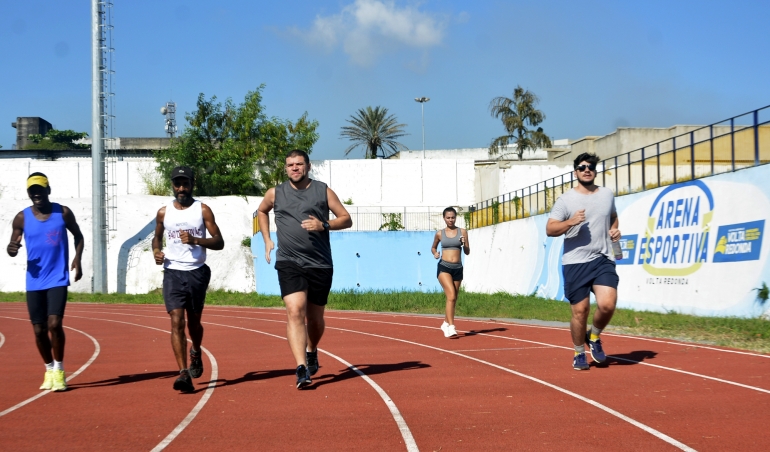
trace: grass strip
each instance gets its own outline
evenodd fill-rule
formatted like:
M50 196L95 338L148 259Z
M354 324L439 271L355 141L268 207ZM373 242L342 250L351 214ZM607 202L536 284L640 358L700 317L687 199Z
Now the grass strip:
M755 351L770 354L770 321L757 318L717 317L701 317L670 312L664 313L618 309L615 314L608 330L621 333L691 341ZM564 302L531 296L513 295L506 293L489 294L461 292L456 310L456 316L483 318L501 318L569 322L571 315L570 306ZM331 293L328 307L332 309L431 314L443 314L445 301L443 292L400 292L380 291L366 292L345 291ZM211 305L266 307L284 307L280 297L253 293L241 293L221 291L208 292L206 304ZM158 290L151 293L134 295L120 294L94 294L69 292L68 301L77 302L118 304L163 304L162 295ZM0 302L21 302L25 300L25 293L0 293Z

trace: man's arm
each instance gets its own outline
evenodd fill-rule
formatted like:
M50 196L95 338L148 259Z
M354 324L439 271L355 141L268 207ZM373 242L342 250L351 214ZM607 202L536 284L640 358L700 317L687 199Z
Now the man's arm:
M260 205L257 210L258 218L258 223L265 245L265 258L267 263L269 264L271 259L270 255L272 250L274 249L274 244L270 237L269 212L274 208L275 196L275 188L270 188L266 193Z
M224 241L215 219L213 212L205 203L201 205L203 221L205 226L211 236L210 238L205 238L195 237L183 230L180 234L180 239L183 244L197 245L212 250L222 250L224 247Z
M165 256L162 251L162 247L164 230L164 224L165 213L166 207L161 207L157 213L156 217L156 221L155 234L152 241L153 252L155 261L157 265L162 265L164 261Z
M352 219L334 191L327 187L327 201L329 208L334 214L336 218L328 222L330 226L330 230L338 230L350 228L352 225Z
M610 219L611 223L609 234L613 242L618 241L621 237L621 233L618 228L619 228L619 219L617 213L613 212Z
M14 257L18 254L18 251L21 247L21 241L23 233L24 223L24 216L23 212L19 212L14 218L12 225L12 233L10 241L7 247L7 252L9 256Z
M76 252L71 265L71 270L75 270L75 276L74 281L79 281L82 277L82 273L81 260L84 247L84 238L72 210L65 206L62 206L62 215L67 229L72 233Z

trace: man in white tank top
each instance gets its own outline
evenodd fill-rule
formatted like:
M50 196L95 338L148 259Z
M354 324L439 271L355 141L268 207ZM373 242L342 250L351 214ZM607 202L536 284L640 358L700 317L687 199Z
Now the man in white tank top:
M173 170L171 176L174 198L157 212L153 249L156 264L164 266L163 292L164 302L171 319L172 347L181 373L172 386L177 390L190 393L195 389L191 379L201 377L203 370L201 351L203 330L200 319L211 274L209 267L205 264L206 249L223 250L224 243L212 211L208 206L193 198L194 174L191 168L180 166ZM193 344L190 350L190 364L188 369L187 361L185 327L186 323ZM162 252L165 231L166 251Z

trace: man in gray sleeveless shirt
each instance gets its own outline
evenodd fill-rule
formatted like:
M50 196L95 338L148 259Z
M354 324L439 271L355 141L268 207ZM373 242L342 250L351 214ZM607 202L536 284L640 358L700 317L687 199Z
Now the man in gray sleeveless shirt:
M258 221L265 245L265 258L269 264L274 245L270 237L269 211L274 210L278 241L275 267L278 273L281 294L287 310L287 338L297 365L296 372L298 390L312 383L310 377L318 371L317 347L325 328L323 315L332 283L333 267L329 231L349 228L353 224L351 218L336 194L322 182L309 179L310 163L308 154L300 150L293 150L286 155L285 167L289 180L267 191L258 209ZM329 220L329 209L337 217Z
M572 308L571 331L575 352L573 359L573 369L586 371L589 367L585 353L585 342L589 344L593 360L601 364L607 359L599 335L611 320L615 310L619 278L616 272L612 242L617 242L621 236L618 226L618 219L612 191L608 188L595 186L596 169L599 159L595 154L583 153L576 158L573 163L578 184L575 188L565 193L554 203L546 228L547 235L553 237L565 235L562 261L564 281L564 293ZM586 335L586 324L590 309L590 290L595 293L597 304L590 333Z

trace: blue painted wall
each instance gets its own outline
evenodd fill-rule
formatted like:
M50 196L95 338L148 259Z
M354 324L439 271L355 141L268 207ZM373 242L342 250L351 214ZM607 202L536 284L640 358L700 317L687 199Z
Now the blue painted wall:
M435 232L431 231L400 231L386 232L331 232L331 244L334 263L334 276L332 290L387 290L442 291L436 277L437 261L432 255L430 249ZM261 294L281 295L275 268L275 249L271 257L271 264L267 264L264 257L264 243L260 233L252 237L252 245L256 282L256 291ZM272 238L276 244L277 239L273 231Z

